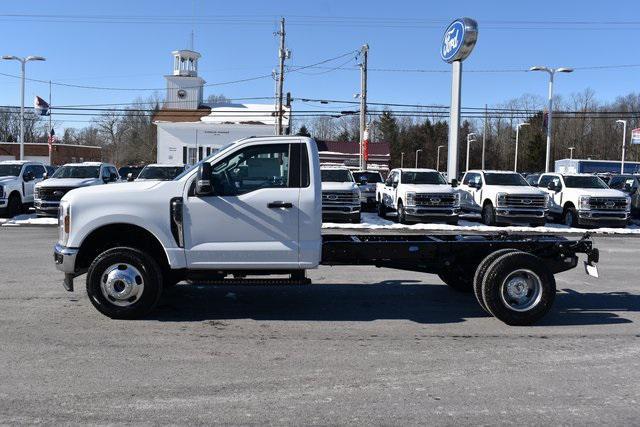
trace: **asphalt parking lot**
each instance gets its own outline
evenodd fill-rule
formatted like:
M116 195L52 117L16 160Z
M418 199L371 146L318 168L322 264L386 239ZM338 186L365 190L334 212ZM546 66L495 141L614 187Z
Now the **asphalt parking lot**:
M625 237L596 238L596 245L601 249L600 279L588 278L580 268L557 276L559 292L554 311L535 327L509 327L483 314L472 296L451 292L436 276L364 267L322 268L310 274L315 284L295 287L180 285L165 295L158 310L145 321L114 321L101 316L86 299L82 277L76 280L77 293L65 292L50 255L56 238L56 228L1 228L0 237L0 424L120 423L337 424L636 424L640 413L640 287L638 261L640 239Z

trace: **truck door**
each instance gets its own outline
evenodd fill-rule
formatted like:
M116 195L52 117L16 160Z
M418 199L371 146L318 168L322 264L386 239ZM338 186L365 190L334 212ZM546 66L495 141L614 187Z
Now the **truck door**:
M37 165L26 165L23 170L22 177L23 203L33 203L33 197L35 184L41 181L44 171L44 167Z
M562 184L559 176L555 175L545 174L540 177L538 184L538 188L543 191L547 193L549 197L549 210L552 212L561 214L563 212L562 201L562 192L560 191L562 188ZM550 183L554 183L554 187L558 189L558 191L548 189Z
M245 145L212 165L213 175L213 195L201 197L189 193L184 202L184 225L185 249L188 267L192 269L231 269L238 265L255 269L293 269L298 267L299 255L299 232L300 164L299 159L291 161L292 144L276 141L272 143L260 141L250 145Z
M477 188L479 183L483 183L479 173L467 173L464 177L460 187L461 191L461 205L464 210L471 211L479 211L481 202L482 188Z

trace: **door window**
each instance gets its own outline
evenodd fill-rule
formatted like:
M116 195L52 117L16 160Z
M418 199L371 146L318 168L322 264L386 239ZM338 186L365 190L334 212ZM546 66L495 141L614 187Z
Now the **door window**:
M242 149L213 165L212 175L215 194L221 196L233 196L240 195L264 188L289 188L290 144L269 144L267 145L255 145Z

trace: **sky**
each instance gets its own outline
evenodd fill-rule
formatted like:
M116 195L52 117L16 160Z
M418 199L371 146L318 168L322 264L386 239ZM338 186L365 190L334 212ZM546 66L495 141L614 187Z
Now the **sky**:
M478 44L463 65L462 106L467 107L494 105L527 93L546 97L547 74L518 71L537 65L577 67L575 73L556 76L555 93L565 97L591 87L599 100L610 101L621 95L638 91L640 80L640 58L633 57L640 32L640 19L633 16L638 1L617 1L614 5L601 1L472 1L388 0L348 1L314 0L281 1L247 0L240 2L194 0L18 1L0 1L0 55L42 55L47 61L27 63L27 77L59 83L112 88L107 90L53 86L53 106L124 103L155 93L163 95L165 83L163 75L171 73L171 50L189 48L191 30L195 31L194 48L201 53L200 74L209 85L268 75L277 65L278 39L274 36L280 16L286 18L287 47L293 52L288 67L312 64L345 54L341 59L286 75L285 88L295 98L352 100L361 83L354 53L365 43L370 45L368 92L370 102L449 105L452 68L440 59L439 50L444 29L455 18L468 16L479 22ZM222 94L230 98L274 96L274 81L269 77L238 83L205 87L205 95ZM19 79L0 74L0 105L20 105ZM30 81L26 85L26 105L31 106L35 95L48 98L48 84ZM65 117L63 127L81 127L88 124L89 116ZM0 61L0 73L19 75L19 64L14 61ZM426 70L430 72L384 71L389 70ZM609 66L638 65L616 69Z

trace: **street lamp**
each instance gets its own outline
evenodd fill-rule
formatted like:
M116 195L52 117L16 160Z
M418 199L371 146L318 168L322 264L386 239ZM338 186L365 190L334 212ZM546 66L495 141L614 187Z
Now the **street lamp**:
M424 150L421 149L417 149L415 153L415 167L418 168L418 154Z
M548 98L548 111L547 134L546 154L545 163L545 172L549 173L549 168L551 153L551 135L552 129L553 87L554 76L556 72L569 73L574 71L572 68L562 67L555 69L543 66L532 66L529 71L543 71L549 73Z
M404 154L406 153L402 152L401 153L401 168L403 168L404 158Z
M2 56L2 60L15 60L21 62L21 98L20 121L20 134L19 138L20 148L19 160L24 160L24 107L25 99L24 101L25 93L25 66L26 62L33 61L45 61L46 59L40 56L28 56L24 58L11 55L6 55Z
M440 149L445 147L445 145L439 145L437 148L437 154L436 167L436 171L439 171L439 163L440 153Z
M570 152L570 159L573 159L573 152L575 148L576 147L568 147L568 148Z
M517 125L516 135L515 148L514 170L514 172L517 172L518 150L519 136L519 133L520 127L525 126L529 126L529 123L525 122Z
M470 154L469 148L470 142L476 142L476 140L474 139L476 135L475 133L469 133L467 136L466 158L466 171L470 170L469 169L469 152Z
M626 133L627 121L625 120L617 120L616 123L621 123L623 124L623 128L622 149L621 171L620 173L623 174L624 172L625 153L626 147Z

